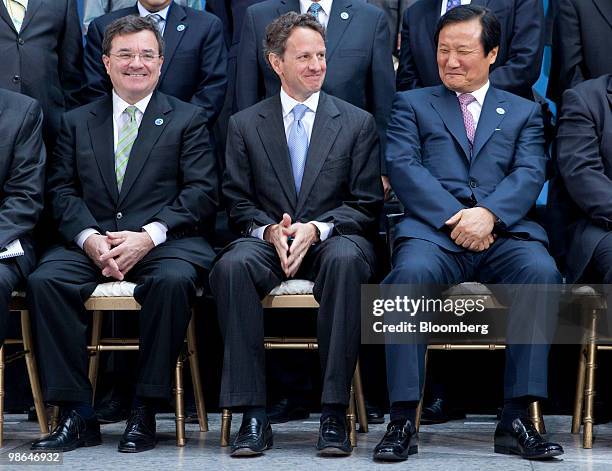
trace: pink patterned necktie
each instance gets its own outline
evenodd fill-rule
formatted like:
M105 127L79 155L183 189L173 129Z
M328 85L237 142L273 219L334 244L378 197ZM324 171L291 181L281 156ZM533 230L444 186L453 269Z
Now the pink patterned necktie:
M469 93L465 93L458 96L458 98L463 118L464 125L469 143L472 148L474 143L474 138L476 130L476 126L474 118L472 114L468 109L468 105L476 101L475 97Z

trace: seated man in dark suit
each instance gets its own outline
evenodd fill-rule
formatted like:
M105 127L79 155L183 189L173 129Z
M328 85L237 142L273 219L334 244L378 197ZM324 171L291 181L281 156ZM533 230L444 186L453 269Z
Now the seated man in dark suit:
M556 152L558 167L572 202L570 214L570 223L566 230L559 228L564 234L567 245L566 257L567 281L573 283L580 279L585 273L594 274L599 282L606 284L612 283L612 204L612 166L612 144L610 140L612 125L612 112L609 105L612 94L612 75L604 75L596 79L586 81L565 92L563 96L563 105L560 113Z
M207 240L200 235L199 227L210 223L217 209L217 174L203 109L155 91L163 61L163 40L152 20L128 15L117 20L107 28L103 44L103 62L113 84L113 94L65 114L49 172L48 185L52 212L64 243L46 251L28 281L28 298L37 333L37 341L46 400L63 406L62 420L49 436L32 444L34 450L63 451L100 444L100 430L91 405L92 389L87 376L87 316L83 304L98 284L108 278L136 282L134 297L142 307L139 316L140 345L135 398L125 432L119 444L119 452L138 452L155 447L155 414L157 402L170 396L173 369L191 316L190 306L195 296L198 281L211 264L214 254Z
M5 340L11 293L22 283L34 267L36 261L31 235L43 206L43 195L46 155L42 139L43 117L40 105L33 99L16 93L0 89L0 134L2 141L0 148L0 232L0 348Z
M105 29L114 20L129 15L150 16L156 22L166 45L166 54L159 81L158 90L166 94L201 107L205 110L207 125L211 129L220 111L224 101L227 81L226 76L227 61L221 21L212 14L176 4L171 0L138 0L134 6L115 11L97 18L91 22L87 33L84 60L86 81L85 98L89 101L110 93L112 87L101 60L103 52L102 41Z
M352 452L346 428L345 414L360 341L359 284L368 282L374 271L374 250L369 238L375 233L377 216L382 204L378 140L375 122L371 115L345 102L320 91L326 72L324 29L312 16L290 12L274 20L266 30L265 55L281 82L280 92L230 118L223 193L226 198L230 223L243 237L226 247L215 263L210 278L225 346L220 406L226 408L241 408L244 414L241 427L232 444L232 456L258 455L272 445L272 431L265 411L266 399L262 298L283 280L295 277L314 281L313 293L320 305L317 326L323 382L321 423L317 448L323 454L348 454Z
M450 9L466 4L485 5L495 14L501 25L501 32L499 50L495 61L491 68L490 80L493 87L533 100L532 88L540 74L544 44L544 13L542 0L420 0L404 11L401 39L400 59L396 81L397 89L401 91L441 84L436 62L436 47L434 36L438 19Z
M389 125L387 163L393 188L406 210L396 229L392 270L382 283L418 286L451 285L467 281L509 284L560 284L561 277L546 248L547 240L544 228L526 218L544 183L546 160L542 116L537 104L493 87L489 80L489 67L495 62L499 48L500 24L490 10L470 4L450 10L439 22L435 36L439 72L443 85L397 93ZM527 417L527 406L536 398L547 397L547 340L556 323L558 295L537 292L532 298L519 294L510 304L508 331L513 332L516 326L543 341L530 344L512 343L507 344L504 394L505 400L502 418L495 432L495 452L518 454L526 458L546 458L563 454L560 446L543 440ZM387 344L386 349L388 387L391 405L391 421L385 435L374 451L374 459L400 460L417 451L414 423L422 388L426 344L401 345Z

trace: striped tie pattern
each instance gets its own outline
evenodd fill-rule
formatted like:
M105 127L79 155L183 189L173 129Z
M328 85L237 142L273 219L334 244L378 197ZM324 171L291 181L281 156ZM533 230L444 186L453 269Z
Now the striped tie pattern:
M151 19L155 25L160 34L163 34L163 30L162 25L163 27L164 18L160 15L156 13L155 14L151 14L147 15L147 18Z
M320 22L318 14L319 14L319 12L322 8L320 4L315 2L313 2L310 6L307 11L307 13L311 14L316 20Z
M20 31L26 12L26 8L24 4L19 0L8 0L7 3L8 11L10 16L17 31Z
M290 128L288 138L288 148L290 156L295 186L297 194L299 194L307 156L308 148L308 136L302 120L308 107L302 104L297 104L292 110L294 120Z
M118 190L121 191L121 189L130 155L131 150L138 133L138 124L136 118L137 107L133 106L128 106L124 112L129 118L119 130L117 147L115 153L115 168Z

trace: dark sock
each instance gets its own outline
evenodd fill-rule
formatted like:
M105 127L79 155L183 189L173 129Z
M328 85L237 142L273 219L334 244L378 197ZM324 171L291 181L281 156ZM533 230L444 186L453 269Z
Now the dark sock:
M527 410L530 403L534 400L527 396L523 396L523 397L508 399L504 401L504 405L502 411L500 424L503 429L512 430L512 422L517 418L521 418L528 417L528 412Z
M82 418L87 420L95 417L95 412L91 404L86 402L71 402L63 406L67 409L72 409L76 411Z
M248 407L244 407L243 412L243 421L251 419L251 418L255 418L261 421L261 422L266 423L268 420L265 407L259 406L250 406Z
M321 423L331 416L335 417L339 422L344 423L346 422L346 414L347 406L340 404L322 404L321 414L320 421Z
M148 398L140 396L135 396L132 407L134 409L145 407L149 412L156 413L160 400L155 398Z
M399 401L391 403L390 416L390 420L393 421L401 420L402 421L410 420L415 425L416 414L416 410L418 406L419 401Z

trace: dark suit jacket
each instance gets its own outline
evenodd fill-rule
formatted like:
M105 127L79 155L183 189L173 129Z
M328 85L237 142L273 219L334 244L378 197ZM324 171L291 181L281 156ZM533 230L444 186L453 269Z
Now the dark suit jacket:
M396 237L418 238L430 241L449 251L459 252L465 250L453 243L444 223L459 210L477 205L488 209L501 219L508 235L547 243L546 233L542 227L525 217L535 202L545 181L546 155L544 145L543 122L540 107L535 103L492 87L488 90L478 123L471 159L467 137L457 96L443 86L437 86L397 93L389 125L387 154L387 167L393 188L405 208L404 218L396 225Z
M53 144L59 128L61 113L78 105L78 92L83 84L82 65L82 38L75 0L30 0L20 33L16 31L4 3L0 1L0 59L3 63L0 67L0 87L30 96L39 101L44 114L44 139L49 145Z
M606 75L595 79L586 81L565 92L563 98L563 105L560 113L556 152L558 166L566 188L573 201L569 212L570 225L556 229L564 233L567 246L566 262L568 281L573 282L579 278L588 264L598 243L612 228L612 75Z
M112 100L110 96L73 110L63 116L61 130L49 171L48 188L53 215L64 243L75 248L73 241L79 232L90 227L98 229L101 233L125 230L140 231L143 226L154 221L164 222L168 226L167 241L153 249L145 258L171 257L185 260L205 268L209 268L213 255L212 250L198 232L199 226L212 224L217 206L217 185L216 162L209 140L205 114L200 108L155 91L142 119L136 141L133 145L120 194L117 188L114 166ZM44 255L45 260L61 254L63 258L68 251L52 251Z
M612 33L612 3L608 0L558 0L553 37L552 60L548 93L549 97L559 103L564 91L584 81L606 74L612 73L612 55L609 50Z
M35 256L31 238L31 234L37 221L43 206L43 198L46 154L42 138L43 117L40 105L35 100L22 95L4 90L0 90L0 247L3 248L15 239L19 239L25 252L24 256L15 258L24 276L31 271L35 263Z
M542 0L473 0L473 4L481 5L491 9L501 23L501 43L497 59L491 68L490 81L495 87L529 99L533 98L532 87L540 75L544 43L544 16ZM434 43L434 36L437 24L440 17L441 0L420 0L404 12L401 40L400 62L397 74L397 90L405 90L436 85L441 83L436 58L436 47Z
M373 114L375 119L383 148L386 132L386 127L394 93L392 55L388 52L389 33L386 18L381 10L360 0L334 0L326 32L327 72L323 87L325 92L350 103ZM298 0L268 0L249 7L245 17L239 49L236 86L237 106L239 111L280 92L280 81L269 65L263 53L263 40L266 26L277 17L289 11L300 11ZM348 14L346 21L340 17L343 12Z
M249 236L253 227L278 223L286 211L294 221L307 222L313 220L334 223L334 234L370 236L376 231L376 224L383 197L380 176L378 140L374 121L371 115L341 100L321 92L313 128L300 194L296 194L283 122L279 93L235 115L230 118L223 190L231 226L242 235Z
M418 0L367 0L367 2L380 8L384 12L388 22L390 34L390 46L391 50L395 55L397 47L397 39L401 29L401 23L404 11Z
M204 108L209 127L214 123L222 107L226 89L226 50L223 39L223 28L220 20L211 14L175 4L171 4L164 31L164 40L166 45L163 64L158 89L164 93ZM122 9L97 18L90 23L86 38L85 57L85 71L87 83L87 102L109 93L112 87L102 61L102 41L105 28L115 19L132 14L139 15L138 10L135 6L131 8ZM185 28L179 31L180 24Z

